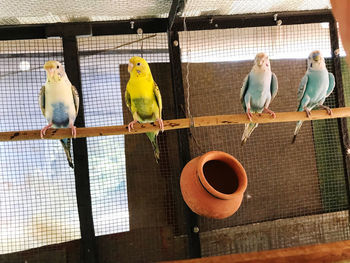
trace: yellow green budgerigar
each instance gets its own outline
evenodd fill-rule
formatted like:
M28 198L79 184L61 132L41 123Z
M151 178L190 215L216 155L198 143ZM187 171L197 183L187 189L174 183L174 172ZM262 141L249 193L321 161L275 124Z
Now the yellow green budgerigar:
M148 123L158 121L161 131L164 131L164 126L162 118L162 101L160 91L157 85L153 79L151 71L149 66L145 59L136 56L129 59L128 70L130 74L130 78L127 84L125 95L125 101L133 116L133 121L128 124L129 133L133 128L135 122ZM157 142L157 136L159 131L151 132L146 133L150 141L151 141L156 161L158 162L159 158L159 148Z

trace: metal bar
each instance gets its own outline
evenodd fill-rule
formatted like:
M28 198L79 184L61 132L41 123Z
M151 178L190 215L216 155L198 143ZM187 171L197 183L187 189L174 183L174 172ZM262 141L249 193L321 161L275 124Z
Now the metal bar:
M45 27L44 25L20 25L16 26L8 26L0 27L0 40L11 40L30 39L42 39L46 38Z
M94 228L92 212L90 188L89 175L88 155L86 138L73 139L74 166L76 192L81 234L81 254L82 262L91 263L98 263L97 254L97 249ZM84 107L81 84L81 80L77 41L76 36L65 36L63 39L64 59L66 72L72 83L76 88L79 94L80 102L79 112L75 124L78 127L85 127L84 114Z
M284 12L276 12L272 13L260 14L231 15L225 16L210 16L188 17L186 19L186 26L188 31L199 30L223 29L232 28L260 27L263 26L276 26L276 22L274 19L275 14L277 14L277 19L281 20L283 25L302 24L313 23L330 22L333 18L331 10L317 10L313 11ZM173 27L175 31L183 31L183 18L176 21Z
M144 33L154 33L167 32L169 21L167 18L149 18L147 19L139 19L123 20L100 22L78 22L62 24L62 23L53 24L31 25L0 26L0 40L35 39L46 38L47 36L62 35L62 31L67 33L72 32L76 35L82 35L91 34L95 36L109 35L136 34L137 28L142 28ZM277 24L274 20L274 14L278 13L278 19L281 19L284 25L313 23L330 22L333 18L331 10L314 10L312 11L284 12L278 12L262 14L249 14L221 16L210 16L186 17L187 30L202 30L232 28L255 27L264 26L273 26ZM176 31L183 31L183 18L178 18L174 22L172 29ZM133 21L133 27L131 24Z
M173 0L172 3L169 13L168 18L168 30L172 31L173 25L174 23L179 14L179 12L182 12L184 8L184 0Z
M43 57L41 58L53 57L62 56L62 52L43 52L41 53L20 53L12 54L14 53L8 54L0 54L0 58L38 58ZM112 50L104 52L100 50L79 51L79 56L83 56L102 55L115 55L130 54L139 53L140 49L125 49L121 50ZM168 54L168 49L163 48L165 49L145 49L142 51L146 54ZM40 69L42 68L41 66Z
M185 117L185 113L182 111L185 107L185 101L183 84L182 77L182 67L180 50L179 45L179 36L177 32L168 30L168 42L170 62L171 68L172 84L174 97L174 101L176 114L176 118L181 118ZM187 207L185 209L185 215L186 221L189 225L188 229L189 243L189 257L194 258L201 257L201 248L199 235L198 228L198 216L194 213ZM179 155L181 163L181 167L184 167L191 159L189 147L188 130L178 130Z
M105 22L96 22L92 23L92 33L94 36L111 35L132 34L136 34L138 28L142 28L143 34L148 33L159 33L163 32L164 33L167 31L168 19L164 18L153 18L151 19L132 19L125 21L126 20L121 21Z
M332 55L332 59L335 79L336 84L335 89L337 100L337 107L345 107L345 100L343 84L341 65L339 54L339 37L338 33L337 24L334 18L329 24L330 35ZM343 118L338 120L339 133L341 140L341 147L343 155L344 171L346 185L346 189L348 196L348 204L350 208L350 157L348 151L350 145L349 134L347 126L347 118Z
M332 115L328 115L325 110L313 110L311 116L308 118L304 112L276 112L276 118L271 118L270 114L263 114L260 116L257 114L253 114L253 122L258 123L267 123L294 122L300 120L306 121L326 119L345 118L350 116L350 107L344 107L340 108L332 108ZM159 126L155 123L136 123L132 131L128 132L128 126L126 125L97 127L77 128L77 138L104 136L117 135L126 135L139 134L148 132L159 131ZM206 127L215 126L245 124L250 122L245 114L234 114L230 115L221 115L192 117L193 127ZM0 141L40 140L40 130L27 130L21 131L0 132ZM191 126L191 119L187 118L180 119L164 120L164 130L176 130L190 128ZM71 130L68 128L52 129L52 128L46 131L45 139L61 139L71 137ZM185 114L180 110L177 114L181 117ZM188 156L184 156L184 163Z

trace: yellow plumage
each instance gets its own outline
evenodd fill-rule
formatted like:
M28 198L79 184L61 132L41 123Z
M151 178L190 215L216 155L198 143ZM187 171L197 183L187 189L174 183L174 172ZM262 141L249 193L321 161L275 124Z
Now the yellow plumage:
M156 83L154 82L151 71L147 62L142 57L132 57L129 61L128 70L130 74L130 78L127 84L125 95L125 101L133 116L133 121L128 125L130 131L133 127L133 124L137 122L141 123L158 121L161 129L163 132L163 123L161 114L162 110L162 101L159 89ZM158 163L159 155L159 151L157 143L157 139L158 131L156 132L146 133L152 144L156 160Z

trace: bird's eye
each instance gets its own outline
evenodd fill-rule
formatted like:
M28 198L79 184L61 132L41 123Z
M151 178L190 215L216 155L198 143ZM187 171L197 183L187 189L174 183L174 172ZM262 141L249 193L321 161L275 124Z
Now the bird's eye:
M139 62L135 65L140 66L142 64Z
M59 65L57 65L57 69L59 69Z

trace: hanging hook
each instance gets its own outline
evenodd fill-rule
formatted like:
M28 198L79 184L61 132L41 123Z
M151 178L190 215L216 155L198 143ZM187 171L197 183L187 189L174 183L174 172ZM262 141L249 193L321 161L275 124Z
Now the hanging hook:
M277 20L278 16L277 12L275 15L274 13L274 21L275 21L277 26L281 26L282 24L282 20L281 19Z
M142 28L138 28L137 31L137 33L142 40L143 37L143 29ZM141 52L141 56L143 59L143 41L141 41L141 45L140 52L141 50L140 54Z

